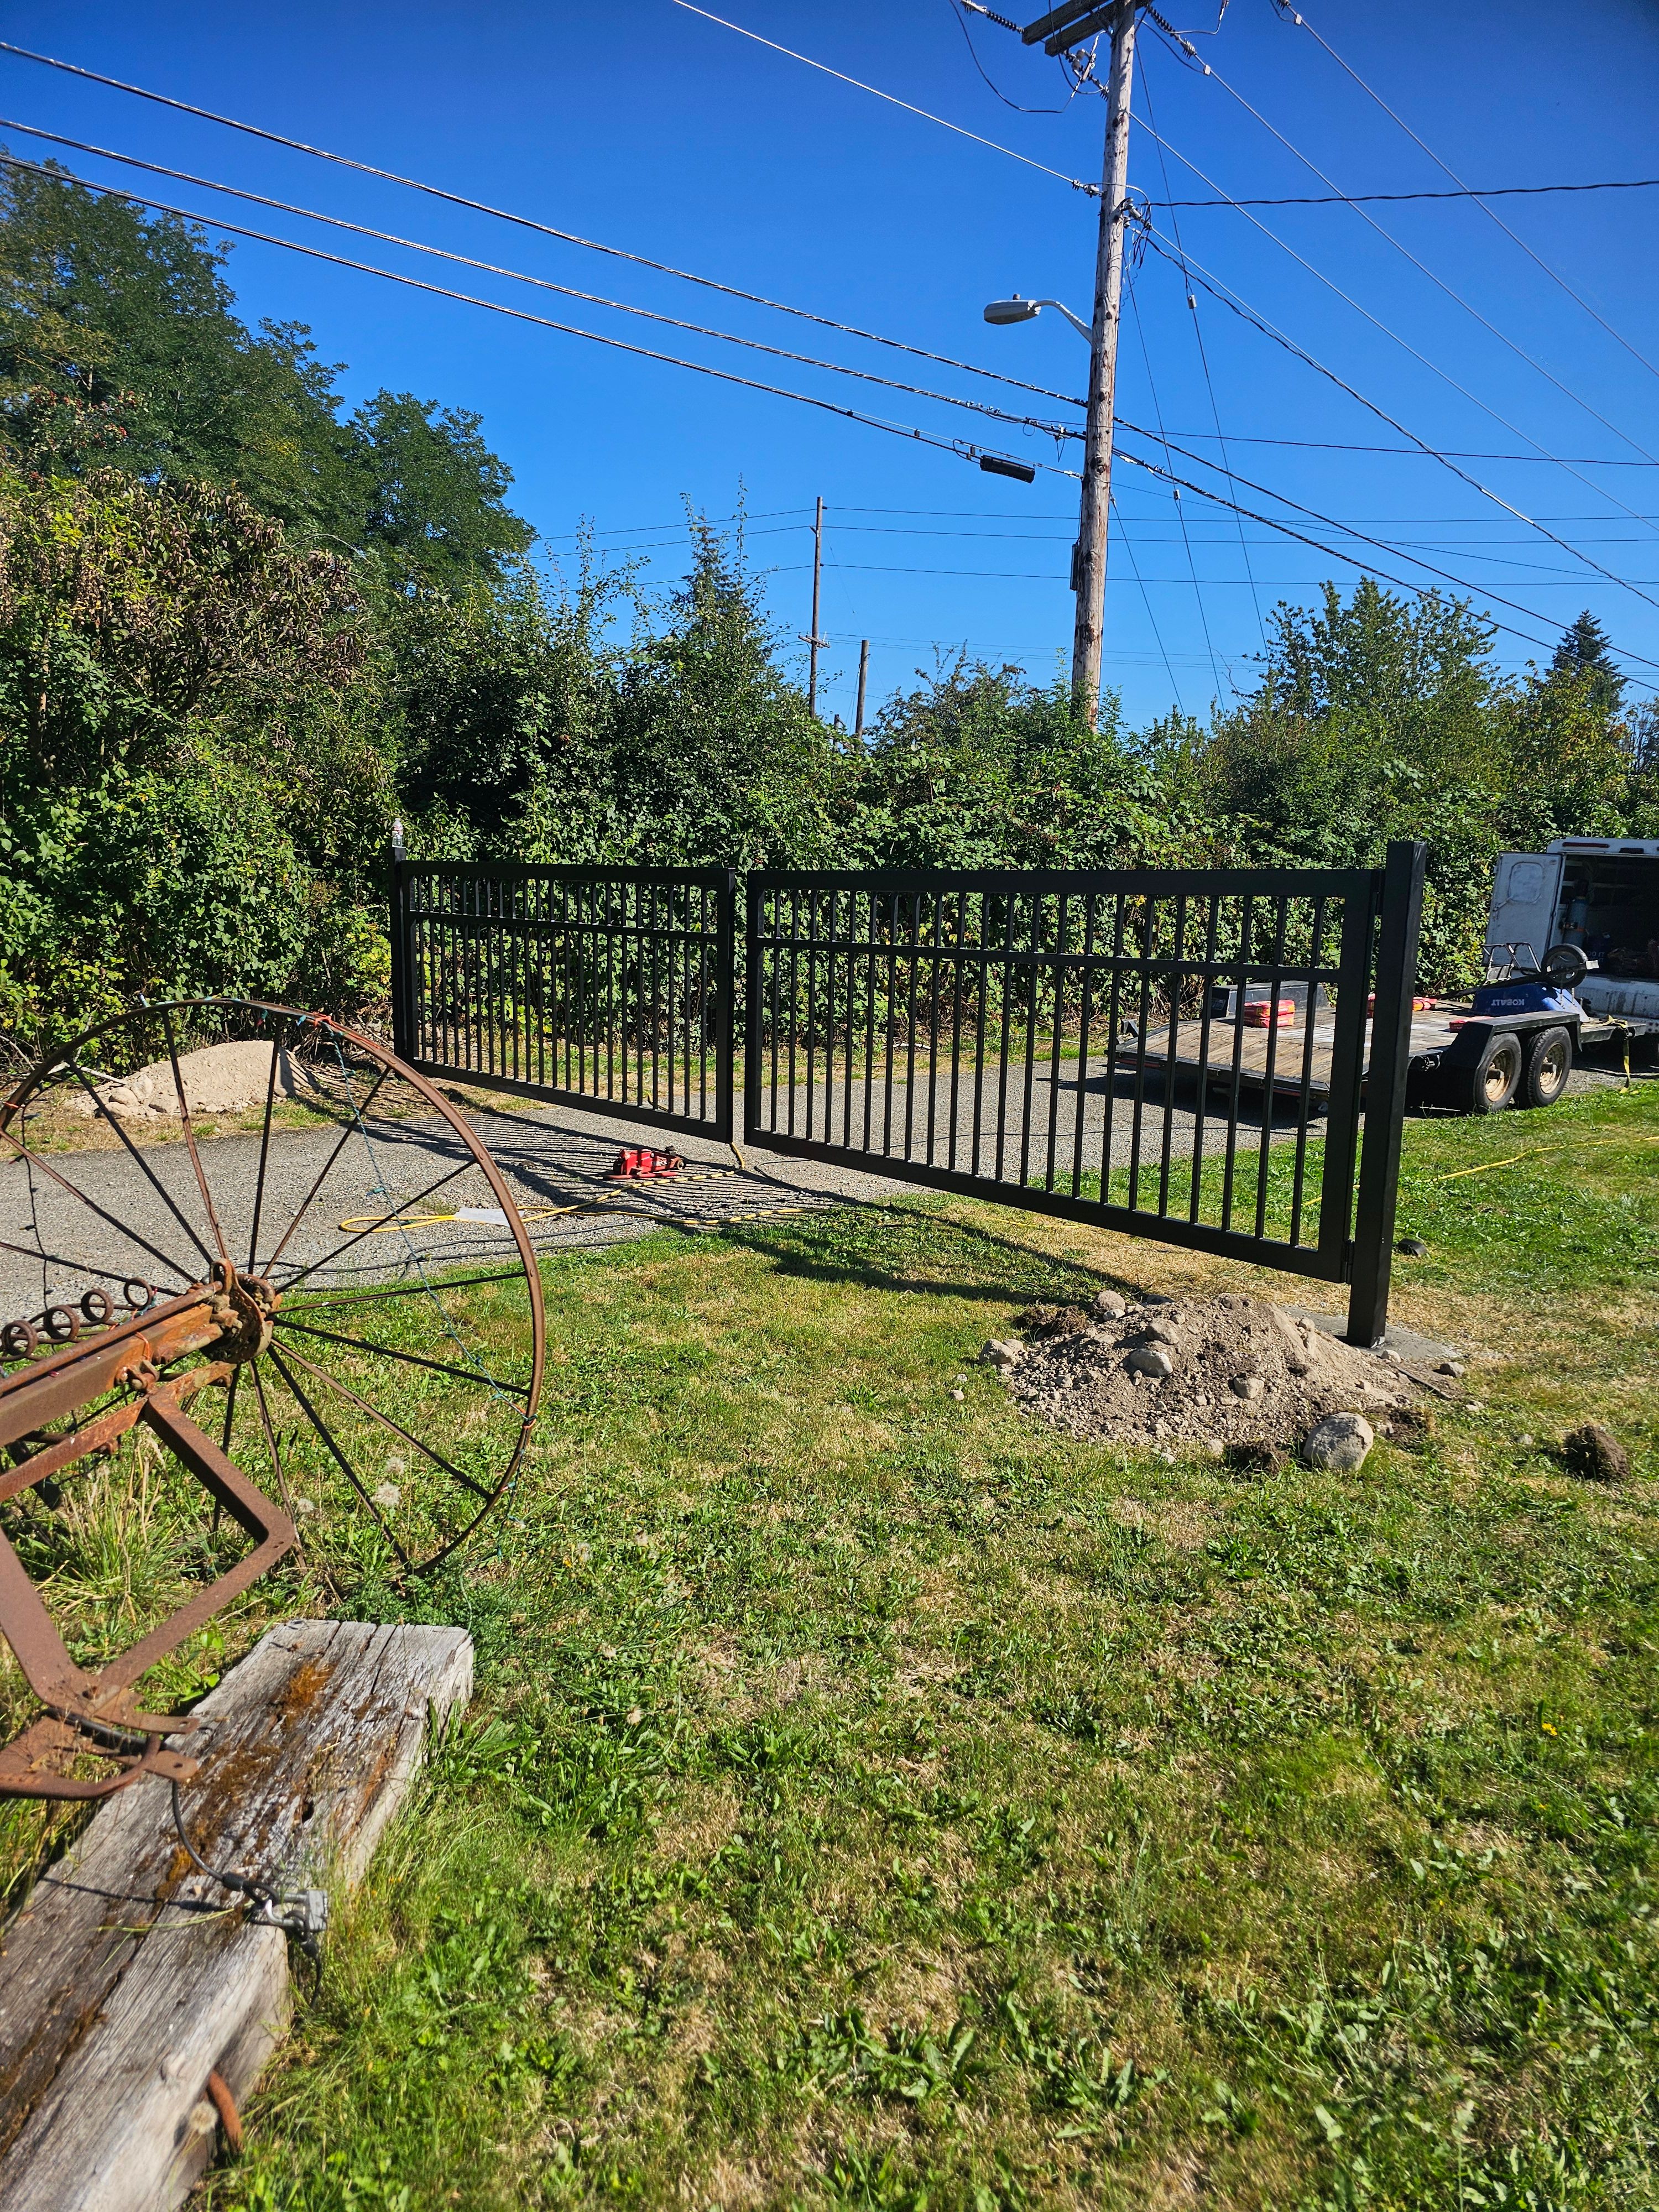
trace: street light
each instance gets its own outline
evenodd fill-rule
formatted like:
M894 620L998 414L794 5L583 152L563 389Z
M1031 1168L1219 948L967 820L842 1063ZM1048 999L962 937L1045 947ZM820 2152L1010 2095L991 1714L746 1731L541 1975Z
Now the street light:
M991 301L983 309L983 319L993 325L1006 325L1034 319L1044 307L1052 307L1089 343L1092 344L1092 332L1090 327L1061 302L1054 300L1028 300L1016 294L1012 298Z

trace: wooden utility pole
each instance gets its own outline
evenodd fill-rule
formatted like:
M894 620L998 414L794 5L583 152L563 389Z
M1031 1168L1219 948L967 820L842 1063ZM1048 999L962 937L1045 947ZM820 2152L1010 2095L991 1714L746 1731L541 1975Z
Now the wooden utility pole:
M864 729L870 641L866 639L860 641L860 658L856 696L854 737L861 737Z
M1097 722L1103 637L1115 377L1124 253L1131 95L1138 0L1120 0L1110 23L1112 42L1091 342L1091 358L1079 538L1073 564L1075 609L1073 674L1073 707L1091 728Z
M810 631L803 639L809 646L809 711L816 714L819 650L830 642L819 633L823 541L823 500L819 495L816 503L811 625Z

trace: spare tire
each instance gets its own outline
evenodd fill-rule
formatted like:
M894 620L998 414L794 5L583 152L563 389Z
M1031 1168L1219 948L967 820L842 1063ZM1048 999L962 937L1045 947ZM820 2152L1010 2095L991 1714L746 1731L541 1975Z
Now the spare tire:
M1582 948L1577 945L1560 943L1549 949L1540 964L1540 974L1547 981L1559 988L1572 990L1583 981L1589 971L1589 963Z

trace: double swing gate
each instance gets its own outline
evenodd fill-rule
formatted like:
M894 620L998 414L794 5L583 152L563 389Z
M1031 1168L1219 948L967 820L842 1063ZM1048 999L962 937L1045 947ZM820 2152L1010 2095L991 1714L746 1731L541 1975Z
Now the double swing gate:
M723 871L656 872L397 863L397 1049L422 1070L730 1141L740 1071L744 1142L1348 1285L1350 1339L1375 1343L1385 1327L1425 858L1421 844L1400 843L1380 870L761 872L750 876L742 946L734 933L735 878Z

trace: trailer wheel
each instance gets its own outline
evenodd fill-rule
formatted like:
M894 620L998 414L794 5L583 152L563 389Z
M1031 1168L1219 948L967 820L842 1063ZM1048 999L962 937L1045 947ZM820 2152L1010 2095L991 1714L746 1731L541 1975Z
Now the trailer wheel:
M1470 1079L1468 1111L1485 1115L1502 1111L1510 1104L1522 1079L1523 1059L1520 1039L1508 1031L1492 1038Z
M1556 1028L1537 1033L1530 1042L1518 1103L1528 1108L1541 1108L1553 1105L1565 1091L1573 1064L1572 1040L1566 1028Z

